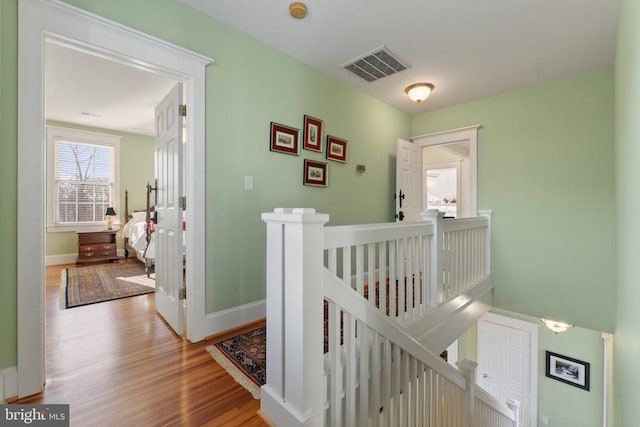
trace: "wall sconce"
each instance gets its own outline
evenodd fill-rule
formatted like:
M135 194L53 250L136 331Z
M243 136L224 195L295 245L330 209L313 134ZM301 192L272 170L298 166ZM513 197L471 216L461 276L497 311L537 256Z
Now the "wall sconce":
M434 89L434 85L430 83L415 83L405 88L405 91L411 100L417 103L420 103L426 99Z
M564 322L545 319L541 319L542 322L551 330L556 333L556 336L559 332L563 332L569 329L574 327L575 326Z
M113 227L113 217L117 216L117 214L114 209L113 207L108 207L105 213L105 217L107 218L107 229L112 231Z

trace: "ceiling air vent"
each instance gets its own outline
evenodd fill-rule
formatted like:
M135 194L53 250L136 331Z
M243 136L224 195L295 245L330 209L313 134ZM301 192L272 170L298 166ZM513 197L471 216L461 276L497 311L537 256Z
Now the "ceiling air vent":
M404 70L410 68L383 46L344 64L342 67L368 82L372 82Z

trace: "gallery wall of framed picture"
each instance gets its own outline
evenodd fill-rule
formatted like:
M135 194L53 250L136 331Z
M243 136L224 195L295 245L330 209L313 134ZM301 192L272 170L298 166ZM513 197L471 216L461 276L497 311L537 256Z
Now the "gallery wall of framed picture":
M324 123L321 119L308 115L304 115L302 126L302 144L299 143L300 129L275 122L270 122L270 151L299 157L301 145L303 150L315 153L324 153L327 160L340 163L348 163L348 140L331 135L327 135L323 145L324 129ZM328 187L329 163L306 157L303 161L303 185L317 187Z

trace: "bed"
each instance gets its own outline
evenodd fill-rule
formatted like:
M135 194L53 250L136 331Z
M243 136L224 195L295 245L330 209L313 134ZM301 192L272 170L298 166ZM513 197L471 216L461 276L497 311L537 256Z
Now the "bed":
M147 231L148 225L146 218L146 212L142 211L133 211L129 217L129 219L123 228L123 235L125 239L125 258L127 258L130 250L134 253L137 258L144 262L145 258L153 260L155 258L154 235L152 232L149 240L147 243Z
M128 190L125 190L125 213L127 221L122 230L125 243L125 258L128 258L129 251L133 252L138 259L145 264L148 276L150 273L150 268L155 264L155 233L153 232L155 227L155 209L150 203L150 192L156 190L147 184L147 205L145 210L129 212ZM184 230L186 225L185 223L184 210L183 211L182 225ZM183 261L185 252L184 241L184 233L183 236Z

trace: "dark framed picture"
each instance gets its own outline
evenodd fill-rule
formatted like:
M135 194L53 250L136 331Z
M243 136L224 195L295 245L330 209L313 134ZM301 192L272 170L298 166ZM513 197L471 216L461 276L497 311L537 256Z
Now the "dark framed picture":
M272 122L271 121L270 132L270 150L287 154L298 155L298 138L299 130L291 127Z
M323 124L322 120L306 115L304 117L304 123L303 130L304 134L303 139L303 148L309 150L318 152L322 152L322 142Z
M590 364L576 359L548 351L546 351L546 376L588 391L590 390Z
M326 158L334 161L346 163L347 161L347 141L333 136L327 135L327 144Z
M304 163L304 179L303 181L304 185L322 187L327 187L328 183L328 167L327 163L314 161L305 158Z

